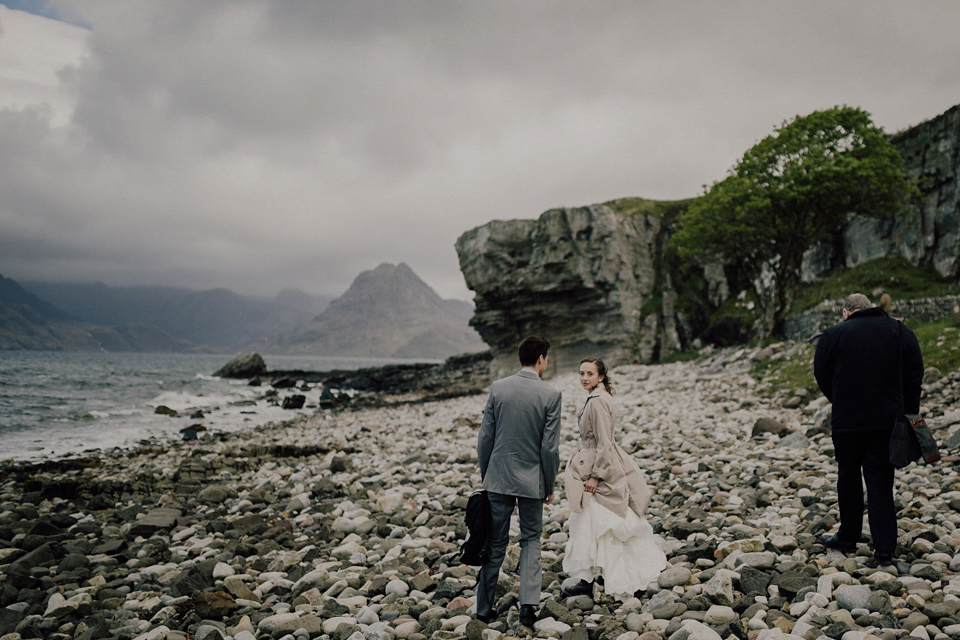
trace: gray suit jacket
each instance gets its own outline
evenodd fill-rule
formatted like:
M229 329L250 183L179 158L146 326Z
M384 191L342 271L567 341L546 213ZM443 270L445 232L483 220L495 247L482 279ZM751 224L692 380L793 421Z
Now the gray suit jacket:
M560 430L561 392L543 382L535 372L523 369L516 374L493 383L486 406L478 438L478 457L484 489L492 492L523 497L543 499L554 492L555 479L559 468L558 444Z

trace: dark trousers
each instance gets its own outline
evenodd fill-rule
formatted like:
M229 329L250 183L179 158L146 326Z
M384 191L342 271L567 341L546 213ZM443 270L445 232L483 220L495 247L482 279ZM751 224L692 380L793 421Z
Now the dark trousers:
M861 536L864 504L863 484L866 484L869 525L875 551L894 553L896 549L897 535L896 511L893 494L894 468L889 462L889 448L890 430L833 433L833 439L838 467L838 499L841 526L838 535L840 539L849 542L858 542Z
M477 582L477 614L486 616L492 612L495 601L497 583L509 540L510 521L515 505L519 505L520 543L521 548L518 571L520 576L519 603L539 605L542 582L542 570L540 566L543 504L540 499L522 497L488 492L490 504L490 529L489 533L490 559L479 570Z

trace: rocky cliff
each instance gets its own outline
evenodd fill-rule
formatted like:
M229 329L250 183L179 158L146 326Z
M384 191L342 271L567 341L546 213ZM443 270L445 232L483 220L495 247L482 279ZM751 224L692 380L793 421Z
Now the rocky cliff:
M493 221L462 234L456 245L466 283L475 292L476 315L470 321L494 352L493 375L501 375L517 368L516 345L525 335L544 335L554 343L552 369L573 368L581 356L591 352L615 363L651 362L685 347L707 329L706 317L731 295L721 265L699 266L679 263L664 251L677 215L689 202L661 203L638 199L626 199L601 205L547 211L536 220ZM803 280L815 281L839 267L851 267L882 255L902 255L914 264L933 265L940 274L960 280L960 104L937 117L890 138L903 157L908 175L917 180L923 196L922 205L910 215L890 222L855 217L836 241L812 247L805 256Z
M891 221L854 217L848 225L841 242L812 248L807 255L804 279L811 282L839 266L851 267L871 259L887 255L900 255L914 264L933 266L942 276L960 279L960 104L938 116L893 136L890 140L902 157L908 177L916 180L923 197L920 205L907 216Z
M574 369L582 356L595 353L613 364L648 360L677 350L689 331L684 315L675 308L677 296L664 251L673 219L686 203L660 203L640 208L630 205L652 201L630 200L592 206L549 210L535 220L493 221L464 233L456 243L461 269L469 288L476 292L476 312L471 322L494 353L493 375L503 375L518 369L516 346L526 335L542 335L552 342L549 373Z

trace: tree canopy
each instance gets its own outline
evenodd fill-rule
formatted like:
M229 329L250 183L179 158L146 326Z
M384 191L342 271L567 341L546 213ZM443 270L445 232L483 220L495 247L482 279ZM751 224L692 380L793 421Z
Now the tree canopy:
M804 252L814 243L835 238L853 215L887 218L895 216L918 191L904 176L903 161L881 128L874 125L868 113L858 108L844 106L819 111L787 121L745 153L726 178L706 188L704 194L681 215L671 241L682 256L722 261L728 274L751 289L763 316L765 335L780 329L798 288Z

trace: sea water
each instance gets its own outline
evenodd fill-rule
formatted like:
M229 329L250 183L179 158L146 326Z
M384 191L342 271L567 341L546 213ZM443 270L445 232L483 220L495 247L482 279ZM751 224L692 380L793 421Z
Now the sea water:
M124 448L182 438L181 429L200 423L209 431L234 431L253 427L270 421L289 419L297 415L262 397L267 388L249 386L246 380L221 379L211 375L231 358L223 355L74 352L0 351L0 460L42 460L74 455L90 455L117 447ZM337 369L354 369L414 361L410 360L297 356L263 356L270 370L327 371ZM322 390L317 384L307 389L280 389L279 399L297 392L307 397L304 411L312 412ZM181 414L178 418L155 413L161 404ZM203 418L190 419L198 410L203 413Z

